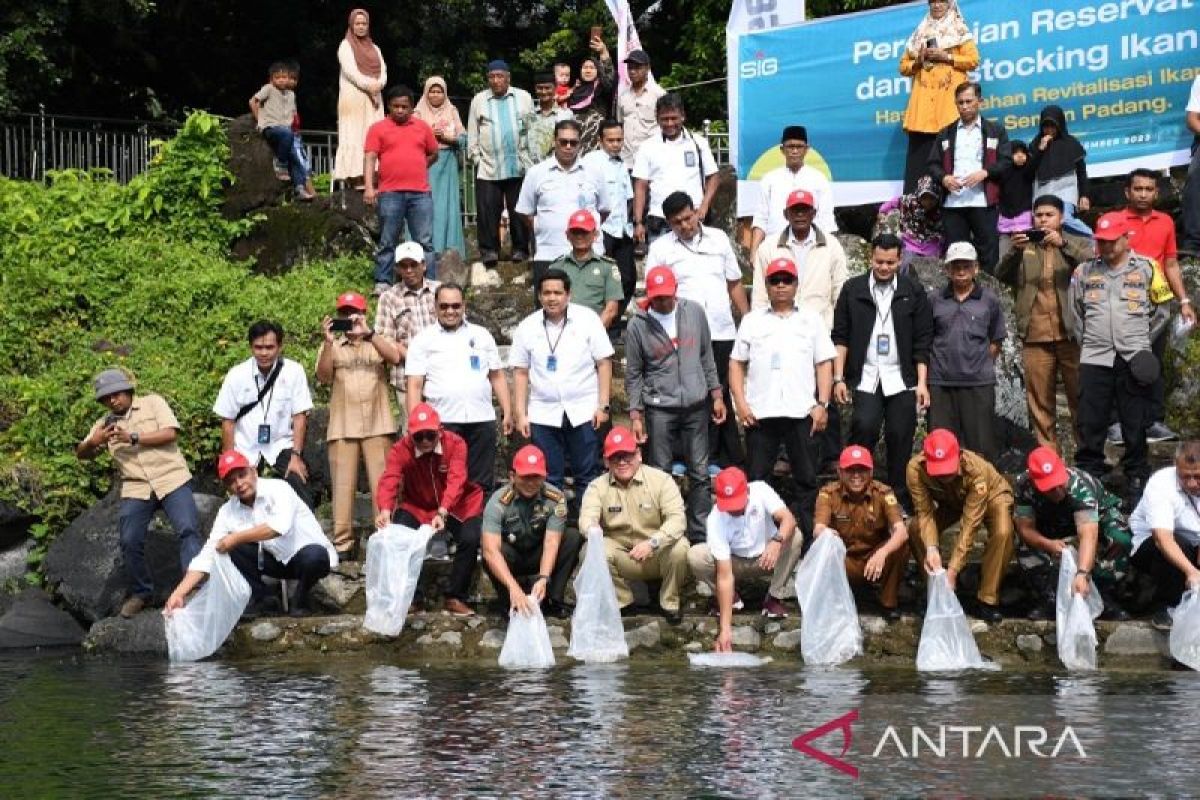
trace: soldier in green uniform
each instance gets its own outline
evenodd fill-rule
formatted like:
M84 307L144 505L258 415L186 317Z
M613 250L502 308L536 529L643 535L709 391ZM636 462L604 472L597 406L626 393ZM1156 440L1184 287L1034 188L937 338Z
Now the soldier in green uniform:
M613 259L595 253L593 247L597 234L596 219L589 210L575 211L569 219L567 234L572 250L551 263L549 268L563 270L571 278L571 302L587 307L599 315L605 328L610 329L617 319L619 306L624 296L621 284L619 268Z
M539 448L529 444L516 453L509 480L492 494L485 507L482 526L482 549L486 570L501 601L507 593L511 609L524 613L529 612L527 592L518 579L533 577L528 593L543 604L546 614L560 618L569 617L571 609L563 602L566 585L576 565L583 540L576 530L566 531L567 506L564 493L547 483L545 456Z
M1072 538L1078 539L1078 564L1072 590L1086 596L1090 588L1088 578L1093 577L1104 601L1103 619L1128 619L1128 615L1114 600L1115 583L1127 571L1132 541L1126 520L1120 511L1120 499L1106 490L1097 478L1081 470L1067 467L1051 447L1041 446L1031 451L1027 462L1028 472L1018 477L1015 494L1014 519L1020 542L1018 562L1037 598L1030 619L1053 619L1059 568L1056 560Z

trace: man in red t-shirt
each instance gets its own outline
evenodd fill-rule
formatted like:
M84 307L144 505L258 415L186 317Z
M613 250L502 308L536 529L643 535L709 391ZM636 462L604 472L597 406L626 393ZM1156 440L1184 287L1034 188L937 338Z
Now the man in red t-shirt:
M438 142L430 126L413 115L415 104L413 91L405 85L391 87L385 94L387 117L369 127L365 140L364 201L368 206L377 205L380 224L380 242L375 254L375 296L380 295L394 283L395 251L401 224L406 222L410 238L421 245L425 253L426 274L432 276L435 262L432 243L433 203L427 170L438 158Z

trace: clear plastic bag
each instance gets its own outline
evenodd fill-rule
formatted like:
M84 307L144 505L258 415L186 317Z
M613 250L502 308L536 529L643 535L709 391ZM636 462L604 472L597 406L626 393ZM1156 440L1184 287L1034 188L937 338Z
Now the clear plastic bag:
M1093 581L1089 577L1090 589L1086 599L1073 591L1074 578L1077 571L1077 556L1074 547L1067 546L1062 552L1056 599L1056 631L1058 656L1068 670L1094 670L1097 666L1097 638L1093 621L1103 611L1103 602Z
M547 627L537 600L529 595L530 613L526 614L510 610L509 625L503 646L499 655L499 665L506 668L543 668L553 666L555 661Z
M1176 660L1194 670L1200 670L1200 592L1191 588L1183 594L1180 604L1172 612L1173 619L1169 642L1170 655Z
M250 600L251 588L227 554L217 554L213 560L211 570L205 583L185 605L164 618L169 657L172 662L196 661L210 656L221 646L235 626Z
M711 652L707 653L688 653L689 664L694 667L737 668L762 666L772 661L771 657L763 657L747 653L733 652Z
M628 657L629 651L620 612L605 553L602 531L598 528L591 528L588 535L583 563L574 581L576 604L573 614L569 656L588 663L609 663Z
M367 608L363 623L364 629L386 636L398 636L403 629L406 616L416 590L428 543L433 531L428 525L415 530L402 525L390 525L370 536L365 567Z
M968 669L1000 669L999 665L982 657L975 642L961 605L945 578L945 569L928 576L928 602L917 653L916 667L922 671L942 671Z
M840 664L862 654L863 639L856 608L845 570L846 547L840 537L832 533L827 533L817 538L798 569L795 581L797 598L802 610L801 627L801 652L805 664L824 665Z

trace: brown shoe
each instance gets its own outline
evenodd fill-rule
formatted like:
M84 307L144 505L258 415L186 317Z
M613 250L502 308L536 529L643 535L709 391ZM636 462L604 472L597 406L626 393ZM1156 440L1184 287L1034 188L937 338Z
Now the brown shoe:
M129 597L122 605L119 612L120 616L127 619L134 617L146 607L146 599L142 597L134 595Z
M466 603L459 599L455 598L447 598L444 602L443 608L445 612L457 617L466 617L473 616L475 612Z

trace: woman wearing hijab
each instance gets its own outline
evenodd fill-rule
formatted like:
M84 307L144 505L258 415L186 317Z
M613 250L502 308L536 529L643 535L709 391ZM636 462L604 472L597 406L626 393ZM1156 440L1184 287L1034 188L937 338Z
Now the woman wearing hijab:
M466 143L466 132L457 109L449 99L446 81L438 75L426 79L423 92L413 115L430 125L439 144L438 160L427 170L434 204L433 221L433 248L437 257L451 247L465 257L461 209L459 169L458 157Z
M974 39L961 14L956 0L929 0L927 14L908 39L899 67L900 73L912 79L912 87L903 125L909 139L906 161L904 193L913 192L920 176L924 174L930 148L940 130L958 119L954 98L955 89L967 79L967 73L979 64L979 55Z
M364 147L367 129L384 116L381 92L387 81L386 67L379 49L372 41L369 31L369 15L363 8L350 11L347 31L337 53L340 69L338 109L338 143L332 175L334 180L349 181L358 189L363 189Z
M600 125L612 115L612 107L614 80L614 69L607 47L598 35L590 40L590 49L595 55L584 59L580 67L578 80L572 90L567 102L567 107L574 115L583 128L580 156L598 148Z
M1029 167L1034 173L1032 196L1052 195L1059 198L1064 204L1063 228L1085 237L1092 238L1092 230L1074 215L1076 210L1087 211L1091 208L1087 195L1088 179L1085 161L1086 151L1079 141L1069 134L1064 111L1058 105L1048 105L1040 113L1040 133L1029 145Z
M906 275L913 259L918 257L940 259L945 249L945 237L941 219L941 191L931 176L923 175L918 181L914 192L889 201L881 206L878 213L881 221L880 227L892 227L898 230L903 246L900 274ZM888 217L893 213L898 218L892 223ZM910 276L916 283L920 283L919 277L915 275Z

